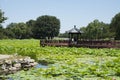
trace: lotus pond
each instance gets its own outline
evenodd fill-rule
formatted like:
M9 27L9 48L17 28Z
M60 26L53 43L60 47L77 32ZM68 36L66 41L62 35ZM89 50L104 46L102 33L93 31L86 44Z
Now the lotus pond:
M23 70L18 72L14 74L6 75L2 75L0 76L8 77L10 78L6 80L9 80L50 80L112 80L117 79L115 80L120 80L120 50L118 49L95 49L83 48L79 48L71 47L73 48L63 47L40 47L39 44L39 40L29 39L31 40L0 40L0 54L15 54L25 56L29 56L37 61L41 65L37 65L37 67L33 68L29 69L31 70L25 71ZM38 66L43 66L41 67Z

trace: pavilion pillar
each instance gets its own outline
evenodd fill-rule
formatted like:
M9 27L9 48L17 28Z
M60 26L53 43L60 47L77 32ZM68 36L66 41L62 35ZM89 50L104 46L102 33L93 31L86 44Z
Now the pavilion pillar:
M71 34L70 33L68 34L69 38L69 44L67 45L70 45L71 39Z
M79 39L79 34L77 34L77 44Z

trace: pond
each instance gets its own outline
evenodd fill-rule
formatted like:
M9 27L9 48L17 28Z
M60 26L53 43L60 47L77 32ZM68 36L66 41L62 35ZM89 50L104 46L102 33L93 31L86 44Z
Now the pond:
M39 63L39 64L36 65L35 68L48 68L48 65L44 65Z

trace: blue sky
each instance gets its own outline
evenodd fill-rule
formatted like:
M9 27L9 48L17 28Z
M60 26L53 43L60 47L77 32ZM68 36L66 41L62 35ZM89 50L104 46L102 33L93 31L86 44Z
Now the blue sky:
M55 16L59 19L60 19L61 23L61 27L60 32L62 33L70 29L75 25L79 28L83 26L86 26L95 19L97 19L106 23L110 23L112 18L113 17L118 13L120 12L120 0L0 0L0 8L5 12L5 16L9 17L8 18L3 25L5 26L12 22L25 22L31 19L36 20L37 17L44 15L48 15Z

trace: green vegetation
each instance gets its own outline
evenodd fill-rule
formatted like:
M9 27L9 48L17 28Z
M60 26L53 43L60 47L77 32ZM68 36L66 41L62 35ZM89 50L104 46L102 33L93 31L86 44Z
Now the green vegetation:
M113 38L113 33L111 33L109 28L109 24L104 23L99 21L100 20L94 20L94 21L89 23L87 27L83 27L82 26L81 31L85 32L82 34L82 38L85 39L95 39L93 40L97 39L100 39Z
M4 34L5 30L4 30L2 25L1 25L7 18L8 17L4 17L4 12L2 12L1 8L0 11L0 39L6 38L6 35Z
M2 12L1 8L0 11L0 24L4 22L7 18L8 17L4 17L4 12Z
M64 38L68 37L68 35L65 31L65 33L59 33L60 29L60 20L54 16L45 15L37 17L37 19L36 20L32 20L32 19L26 22L11 23L6 26L6 28L3 28L2 23L8 18L4 17L4 12L1 11L1 8L0 10L0 39L28 39L32 38L39 39L53 39L55 37L64 37ZM110 24L105 23L96 19L88 24L87 26L83 27L80 28L81 32L83 32L81 36L80 35L81 39L94 40L92 39L96 40L100 39L107 40L111 39L120 40L120 13L119 13L115 15L112 19Z
M25 23L23 22L15 23L11 23L8 25L7 25L5 29L2 27L0 27L0 36L1 34L0 38L1 37L0 39L6 39L4 38L15 39L27 39L32 38L39 39L43 38L41 39L49 38L47 39L51 38L51 39L55 37L56 36L58 36L60 28L60 20L58 19L54 16L45 15L43 16L38 17L36 20L30 20ZM0 19L1 21L1 17Z
M41 16L36 19L35 26L34 24L32 28L33 32L33 37L37 39L44 39L49 38L47 39L52 39L56 36L58 36L60 28L60 20L58 19L54 16L53 16L43 15L45 16Z
M116 40L120 40L120 11L119 13L115 15L112 19L110 26L111 32L113 32Z
M33 39L29 40L0 40L0 53L3 54L16 54L25 56L29 56L35 59L42 64L46 65L49 67L47 68L33 68L28 71L23 71L23 70L14 74L9 75L6 77L10 77L14 79L15 80L110 80L114 79L118 80L120 79L119 75L120 77L120 50L118 49L96 49L82 48L78 48L72 47L74 48L62 47L40 47L39 44L39 40L36 40Z

